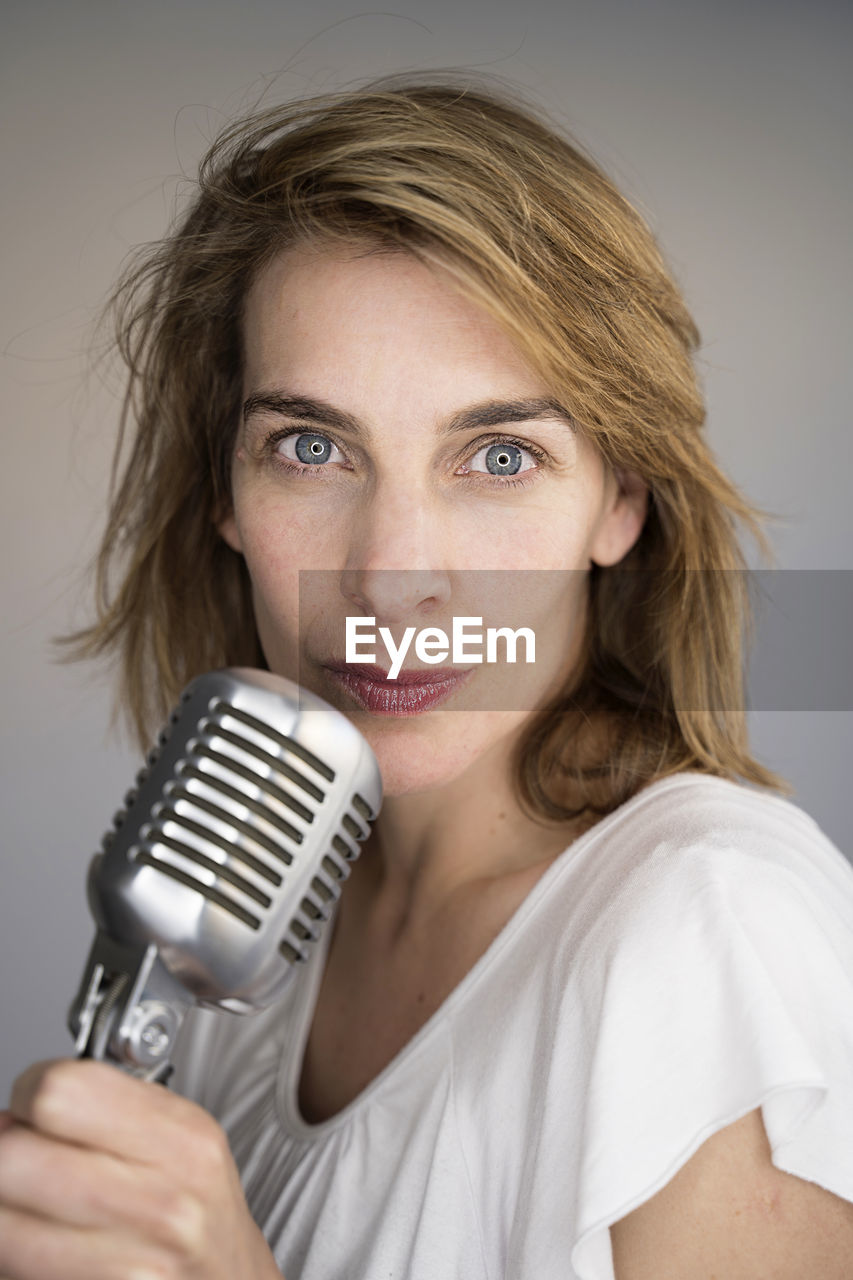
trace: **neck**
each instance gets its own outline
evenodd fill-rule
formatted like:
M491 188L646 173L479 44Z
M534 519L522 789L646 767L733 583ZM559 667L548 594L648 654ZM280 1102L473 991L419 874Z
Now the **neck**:
M516 797L512 779L512 762L509 744L500 744L451 781L426 791L387 797L357 869L359 880L374 900L381 899L400 928L439 911L462 892L540 871L569 844L579 831L570 824L548 822L530 817L522 809Z

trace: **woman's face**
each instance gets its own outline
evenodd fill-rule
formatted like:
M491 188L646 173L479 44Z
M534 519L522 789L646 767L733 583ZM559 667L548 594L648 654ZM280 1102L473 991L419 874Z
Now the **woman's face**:
M448 277L403 253L354 253L306 248L285 251L257 276L246 305L244 412L233 456L233 509L219 527L228 544L244 555L252 583L257 624L269 669L297 680L343 710L364 733L377 755L388 796L440 786L510 747L530 711L558 688L578 656L590 563L613 564L623 557L640 532L646 507L642 485L620 483L568 420L495 321L453 289ZM535 634L535 662L520 641L515 664L446 659L434 666L425 655L441 647L415 649L418 633L431 626L452 637L453 618L483 618L482 633L490 626L526 627ZM362 619L361 635L376 634L356 666L345 662L346 619ZM382 626L398 650L407 628L414 628L398 681L387 680L393 656L378 633Z

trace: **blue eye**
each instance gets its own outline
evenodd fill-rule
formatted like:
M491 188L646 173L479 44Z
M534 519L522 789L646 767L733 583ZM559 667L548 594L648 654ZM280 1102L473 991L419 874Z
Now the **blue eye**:
M285 458L308 465L321 465L337 459L333 455L343 456L331 440L323 434L312 432L301 432L290 434L277 442L276 451Z
M471 459L469 469L475 471L485 471L494 476L512 476L522 471L534 469L535 463L530 460L532 456L529 451L510 441L498 441L482 447Z
M491 474L504 475L511 475L520 470L522 459L522 452L517 446L513 445L494 444L486 450L486 465Z
M305 433L296 437L294 442L296 454L299 460L305 463L322 463L327 461L331 455L332 444L328 439L319 435Z

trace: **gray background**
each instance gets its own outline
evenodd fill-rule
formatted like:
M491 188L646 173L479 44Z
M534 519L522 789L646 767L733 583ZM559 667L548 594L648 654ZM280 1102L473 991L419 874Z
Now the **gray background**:
M128 248L162 233L181 182L221 124L266 93L270 102L386 72L458 66L483 68L526 87L595 153L649 217L689 298L704 335L703 367L710 407L710 436L719 458L752 497L784 518L773 533L779 566L803 570L851 570L850 468L851 120L849 65L853 11L847 3L559 2L555 0L410 0L383 12L365 12L343 0L180 0L32 1L2 5L3 233L2 343L3 447L3 784L5 844L0 882L0 1096L29 1059L68 1051L64 1012L76 986L91 932L83 891L84 868L136 768L136 752L109 730L109 684L104 673L53 663L49 637L86 617L85 567L101 526L116 412L114 379L89 371L93 320ZM850 710L763 710L752 715L757 754L789 777L801 802L850 854L845 804L853 731Z

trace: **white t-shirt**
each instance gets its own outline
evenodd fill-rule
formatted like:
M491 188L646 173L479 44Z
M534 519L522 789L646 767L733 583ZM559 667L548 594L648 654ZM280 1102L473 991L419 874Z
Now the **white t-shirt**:
M324 963L323 942L276 1007L254 1017L194 1014L176 1083L209 1108L227 1129L251 1209L289 1280L614 1280L608 1227L658 1191L711 1134L761 1105L775 1164L853 1201L853 869L806 814L784 800L716 778L686 773L652 784L577 840L552 864L488 950L419 1033L351 1105L321 1124L305 1124L296 1105L301 1062Z

